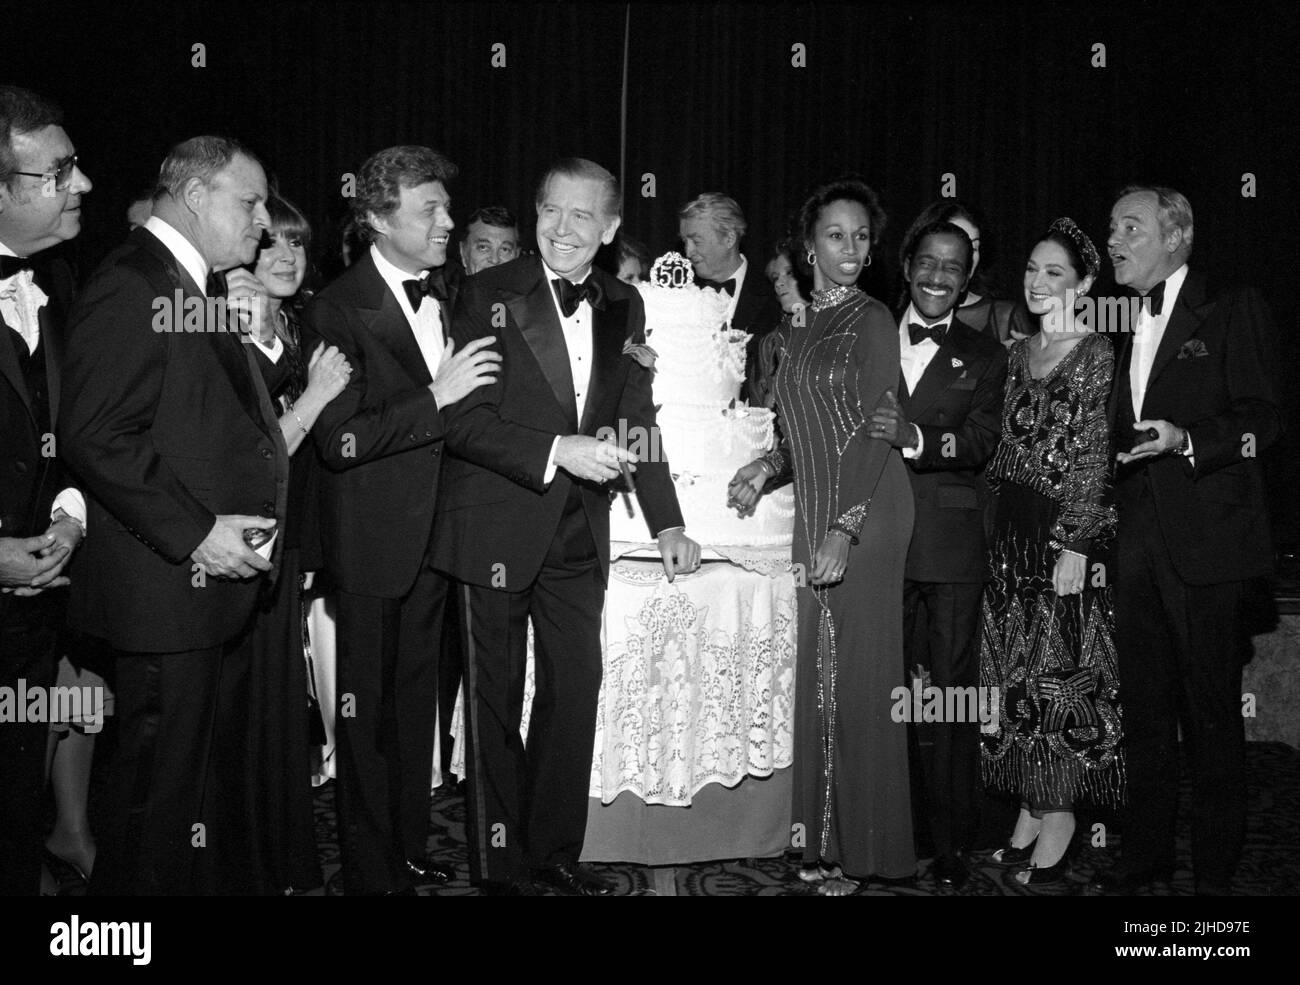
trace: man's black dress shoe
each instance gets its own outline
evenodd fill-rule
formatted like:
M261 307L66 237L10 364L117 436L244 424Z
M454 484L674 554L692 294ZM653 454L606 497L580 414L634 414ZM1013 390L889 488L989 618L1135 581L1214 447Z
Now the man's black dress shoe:
M417 859L408 859L405 864L408 872L421 884L446 884L454 878L455 872L453 868L439 864L426 857Z
M538 896L543 895L530 880L522 877L510 881L484 880L477 884L477 887L484 896Z
M535 880L558 891L563 895L604 896L613 895L614 885L587 867L575 862L561 862L550 866L536 870L533 875Z
M962 857L956 854L940 855L936 860L932 868L932 874L936 882L940 885L959 890L965 885L969 878L969 867Z
M1172 866L1153 866L1137 868L1120 863L1110 869L1096 874L1090 884L1090 891L1097 893L1119 895L1130 895L1156 881L1169 881L1173 874Z

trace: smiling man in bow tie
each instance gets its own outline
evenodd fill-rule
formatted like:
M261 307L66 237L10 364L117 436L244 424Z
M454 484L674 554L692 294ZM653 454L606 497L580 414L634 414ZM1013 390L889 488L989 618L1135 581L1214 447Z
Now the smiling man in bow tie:
M1241 709L1240 615L1245 582L1271 573L1273 558L1260 456L1280 432L1273 318L1253 288L1210 289L1203 274L1187 266L1195 234L1191 205L1177 190L1135 185L1123 191L1112 209L1108 247L1117 282L1143 298L1135 332L1118 337L1115 381L1109 411L1117 452L1116 495L1118 511L1115 619L1128 765L1129 806L1124 815L1123 860L1094 883L1099 890L1126 894L1172 871L1178 786L1178 738L1180 726L1193 779L1192 852L1196 891L1214 896L1228 892L1246 830L1244 727Z
M679 231L684 253L694 266L697 285L721 291L730 297L726 321L729 328L750 333L752 337L747 345L746 380L740 396L754 404L763 402L771 383L761 375L758 356L763 338L775 328L781 319L781 308L762 270L752 271L740 248L747 226L744 214L735 200L720 192L705 192L683 206L678 213Z
M626 342L644 342L644 307L636 290L591 265L598 248L612 241L621 219L619 183L607 170L585 159L566 159L555 164L539 184L536 198L538 254L482 271L467 281L456 310L453 337L462 345L493 334L499 337L505 366L500 381L472 393L454 409L447 434L448 457L435 527L435 563L462 583L456 596L464 636L470 866L472 880L489 892L534 894L534 880L567 895L608 895L613 887L578 862L585 831L598 695L602 672L601 619L610 560L609 485L626 465L636 468L636 492L669 579L699 567L699 546L686 537L667 461L643 461L597 433L651 433L657 429L649 370L624 351ZM535 632L536 689L526 749L520 736L529 619Z
M351 213L370 248L309 305L303 351L311 351L318 339L339 349L354 368L348 387L323 410L311 431L322 462L317 530L307 533L322 549L324 568L337 590L338 689L338 807L344 886L347 894L412 894L414 885L449 881L452 871L426 858L437 697L437 660L447 593L445 579L429 565L429 557L448 408L494 378L499 361L488 336L458 350L448 337L452 300L429 271L444 266L452 223L447 183L457 175L456 165L432 148L405 144L377 152L360 167Z
M920 671L932 687L974 688L978 680L978 632L981 594L988 570L982 512L984 493L981 471L999 442L1007 351L986 334L962 322L955 313L973 268L973 247L964 229L942 220L920 228L903 247L901 260L911 299L899 322L901 364L898 396L875 411L868 431L900 448L908 465L916 504L916 517L907 559L904 586L905 659L908 684ZM969 869L962 852L973 847L979 824L977 797L979 773L978 724L944 722L911 729L914 803L920 854L936 856L932 874L937 882L958 889L967 881Z
M31 692L55 683L56 633L63 621L65 568L84 533L85 507L80 492L66 487L61 459L53 454L52 432L58 409L64 315L72 295L73 277L63 262L43 263L38 255L80 233L81 199L92 184L78 166L74 147L62 127L62 110L45 98L21 88L0 85L0 334L0 444L0 599L0 686L16 689L22 680ZM0 723L0 895L33 895L38 893L47 723Z

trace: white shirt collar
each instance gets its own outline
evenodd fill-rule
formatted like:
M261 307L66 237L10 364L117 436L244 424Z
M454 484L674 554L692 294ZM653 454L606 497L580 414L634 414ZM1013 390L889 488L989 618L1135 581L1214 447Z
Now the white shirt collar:
M10 249L2 242L0 242L0 256L17 257L17 254Z
M1167 322L1182 286L1185 281L1189 271L1188 265L1184 263L1165 280L1165 288L1161 311L1162 316Z
M738 297L740 293L748 268L747 258L742 254L739 265L730 277L723 280L735 278L736 283L733 297Z
M568 279L555 272L548 266L544 260L540 260L549 286L554 279ZM590 276L593 268L589 264L586 274L579 281L573 281L573 283L578 284L584 283Z
M200 291L205 292L207 288L207 276L209 272L209 265L198 250L184 235L158 216L152 215L143 227L157 237L191 277Z
M379 249L377 243L371 242L370 253L381 276L399 298L406 296L403 281L415 279L420 281L429 275L429 270L422 270L417 273L411 273L403 270L395 265L385 257Z

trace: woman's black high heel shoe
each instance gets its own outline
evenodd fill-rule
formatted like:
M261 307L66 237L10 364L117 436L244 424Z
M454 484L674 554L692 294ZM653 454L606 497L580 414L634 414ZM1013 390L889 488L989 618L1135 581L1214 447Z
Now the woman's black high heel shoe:
M59 893L63 894L70 889L84 888L88 886L89 879L86 873L75 863L56 855L47 848L43 848L42 852L44 865L54 879L59 885Z
M990 859L994 864L1005 867L1022 866L1028 863L1032 855L1037 836L1029 844L1023 847L1015 847L1008 841L1006 845L993 852Z
M1056 864L1046 867L1040 867L1031 862L1021 872L1028 874L1028 878L1022 880L1019 873L1015 874L1016 882L1023 886L1034 887L1042 887L1060 884L1071 871L1071 863L1076 844L1072 841Z

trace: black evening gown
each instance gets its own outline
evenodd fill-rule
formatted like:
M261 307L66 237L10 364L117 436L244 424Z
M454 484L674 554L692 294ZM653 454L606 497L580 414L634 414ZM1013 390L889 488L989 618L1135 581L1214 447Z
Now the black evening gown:
M774 383L784 440L783 451L793 469L796 499L794 560L810 573L813 555L834 523L857 533L843 581L828 587L799 588L793 773L795 833L804 833L804 861L838 863L848 875L899 878L916 874L905 726L892 719L892 690L901 683L903 660L903 570L914 518L913 493L900 452L884 441L867 437L866 423L886 390L898 386L900 341L894 320L878 301L855 290L839 292L839 304L815 300L802 327L783 326L783 350Z
M1080 340L1041 381L1031 377L1028 364L1029 346L1041 344L1036 337L1018 342L1011 351L1000 445L986 470L992 494L991 578L983 597L980 651L980 686L997 690L997 720L986 726L982 740L983 779L1036 809L1069 809L1079 800L1115 804L1122 800L1124 787L1119 694L1110 575L1115 513L1109 502L1110 446L1105 411L1113 374L1113 352L1109 339L1094 334ZM1062 547L1088 556L1083 594L1056 596L1051 578Z
M309 695L303 643L300 534L304 512L310 506L313 446L305 440L291 459L287 515L282 533L285 538L276 584L256 612L250 667L250 725L246 755L249 768L246 790L255 840L251 893L280 894L319 887L323 884L314 832ZM280 396L281 401L297 399L307 380L296 343L296 320L290 311L290 337L285 356L294 368L292 379Z

